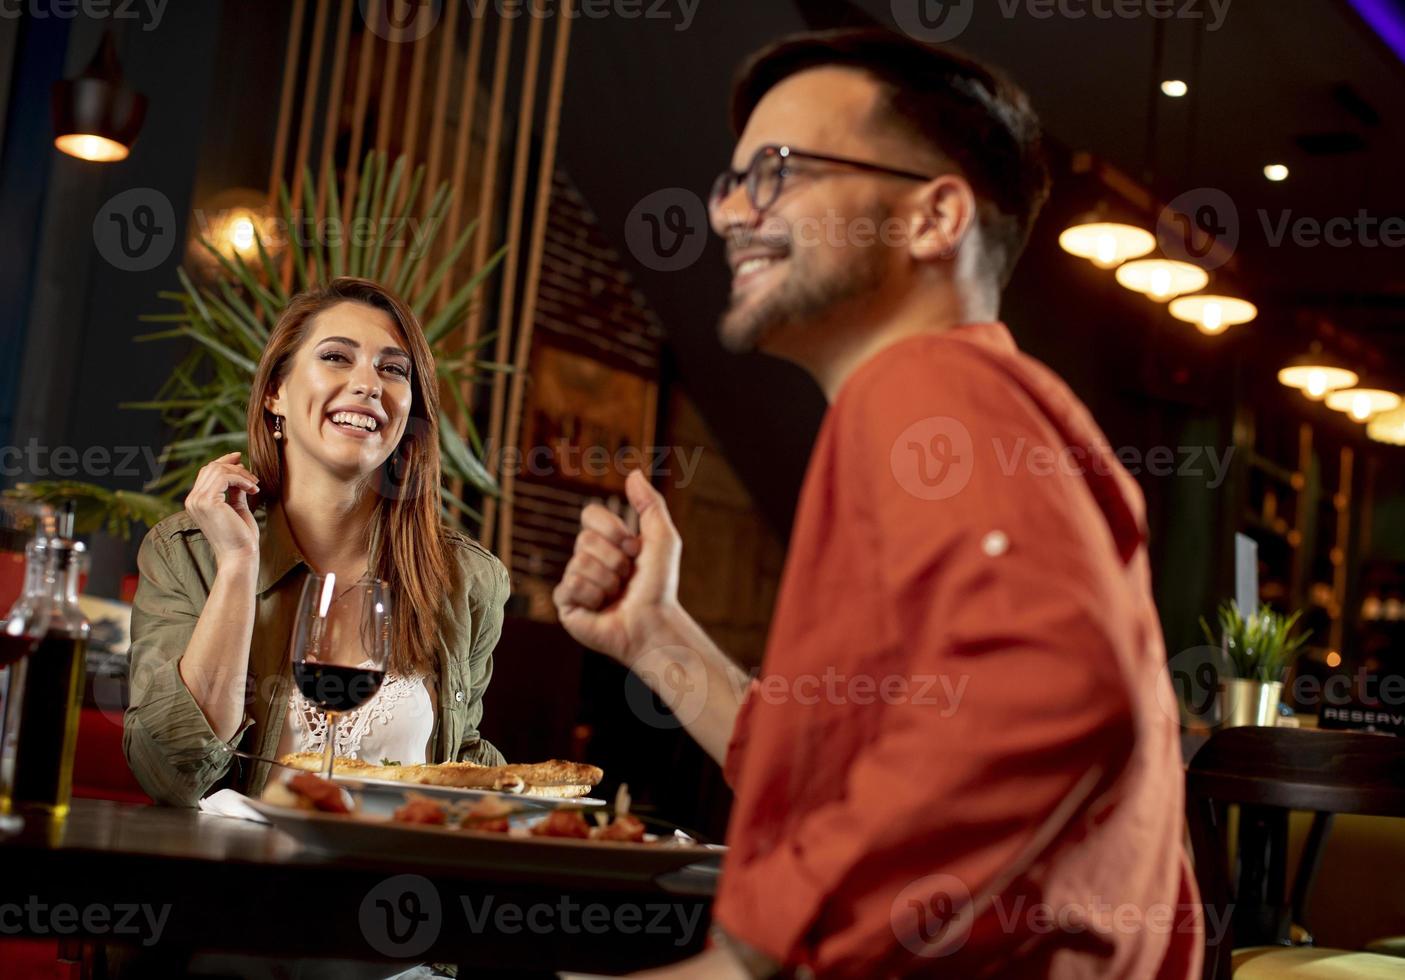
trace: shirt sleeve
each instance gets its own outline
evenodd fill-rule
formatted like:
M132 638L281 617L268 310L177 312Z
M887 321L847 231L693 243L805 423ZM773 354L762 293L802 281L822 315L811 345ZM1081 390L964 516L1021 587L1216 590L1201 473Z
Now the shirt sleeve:
M468 688L462 734L455 758L459 761L473 762L482 765L500 765L506 762L500 751L480 734L479 729L484 711L483 699L493 674L493 652L501 636L505 612L505 604L510 593L510 581L505 566L495 557L483 551L488 567L470 580L470 650L468 660Z
M188 584L196 573L192 562L180 558L154 528L143 541L137 558L140 577L132 608L130 658L130 702L124 717L123 747L129 766L145 791L157 802L180 806L194 806L228 770L232 760L179 674L179 663L194 631L201 609L188 595ZM251 722L247 719L227 745L235 745Z
M841 394L829 478L856 515L852 534L863 535L875 558L885 641L881 674L899 670L909 680L903 699L870 709L880 713L845 773L838 798L789 820L783 833L727 865L715 917L728 932L790 967L805 965L821 974L878 976L942 970L944 975L998 974L999 953L1021 944L992 912L994 899L1033 885L1125 765L1134 733L1130 694L1117 657L1118 644L1134 642L1120 558L1085 484L1064 469L1030 465L1024 454L1040 445L1058 446L1050 426L1015 382L977 353L951 354L947 383L934 388L930 367L895 357L881 376ZM924 454L925 482L903 464L914 445Z
M722 768L724 780L730 789L735 790L738 785L749 741L751 707L758 699L759 682L754 676L749 682L741 703L731 736L729 740Z

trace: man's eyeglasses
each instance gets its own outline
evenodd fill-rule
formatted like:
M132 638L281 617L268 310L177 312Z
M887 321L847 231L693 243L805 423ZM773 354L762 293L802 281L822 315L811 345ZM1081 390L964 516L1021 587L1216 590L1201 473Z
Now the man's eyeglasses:
M771 206L780 195L785 178L792 175L793 171L789 165L791 160L806 160L843 166L863 171L922 181L932 180L933 176L848 158L801 151L785 145L766 145L758 149L745 171L724 170L714 181L709 198L709 205L714 208L731 195L739 184L743 184L752 208L759 213Z

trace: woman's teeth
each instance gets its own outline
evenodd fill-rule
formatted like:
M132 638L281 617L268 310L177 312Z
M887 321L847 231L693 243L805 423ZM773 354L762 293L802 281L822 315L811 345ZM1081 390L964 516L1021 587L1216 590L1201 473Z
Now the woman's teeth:
M375 431L377 427L377 421L372 417L356 413L343 411L331 414L331 420L335 423L350 426L367 431Z

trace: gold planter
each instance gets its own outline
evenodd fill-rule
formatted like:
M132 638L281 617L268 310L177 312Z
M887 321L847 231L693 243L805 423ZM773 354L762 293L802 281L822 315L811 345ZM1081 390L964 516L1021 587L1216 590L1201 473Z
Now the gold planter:
M1229 679L1220 681L1218 687L1221 727L1264 726L1273 728L1277 725L1279 705L1283 686L1281 682L1266 682L1250 679Z

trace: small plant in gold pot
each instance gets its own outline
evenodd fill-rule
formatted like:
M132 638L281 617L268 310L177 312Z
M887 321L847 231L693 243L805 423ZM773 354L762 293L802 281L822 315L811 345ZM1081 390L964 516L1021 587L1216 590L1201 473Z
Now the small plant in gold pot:
M1201 624L1208 641L1224 652L1230 675L1219 680L1220 716L1224 727L1251 725L1276 725L1284 678L1298 651L1310 636L1309 632L1293 633L1302 611L1286 615L1278 613L1265 603L1245 617L1234 600L1221 603L1218 613L1219 637L1202 617Z

